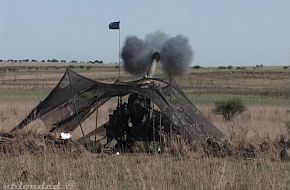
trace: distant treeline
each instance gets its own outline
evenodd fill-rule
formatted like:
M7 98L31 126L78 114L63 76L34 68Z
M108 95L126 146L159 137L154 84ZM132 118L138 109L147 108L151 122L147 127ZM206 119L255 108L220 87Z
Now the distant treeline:
M102 60L86 61L87 62L83 61L71 60L70 61L64 60L51 59L45 60L27 59L17 60L13 59L5 60L0 59L0 62L9 62L13 63L30 62L41 62L45 63L43 62L56 63L83 63L98 64L102 64L103 62Z
M249 67L241 66L234 67L230 65L228 66L219 66L215 68L222 70L229 69L234 69L241 70L249 68L257 69L261 69L265 67L264 66L262 63L261 65L257 65L253 67ZM191 67L194 69L199 69L204 68L198 65L196 65ZM288 69L288 66L283 66L283 69Z
M12 72L29 71L53 71L64 70L68 67L65 65L61 65L47 65L43 66L37 65L38 66L27 65L23 65L17 66L19 65L12 66L14 65L5 66L1 66L0 69L0 73ZM97 67L100 68L105 68L108 66L104 65L91 65L73 64L69 66L72 68L70 69L88 70L90 70Z

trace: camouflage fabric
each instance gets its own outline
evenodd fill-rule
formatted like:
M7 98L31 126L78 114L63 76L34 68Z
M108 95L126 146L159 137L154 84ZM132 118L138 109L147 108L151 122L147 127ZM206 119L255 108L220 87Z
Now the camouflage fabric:
M100 82L84 77L68 68L58 84L43 101L39 103L23 121L11 131L14 131L23 128L32 121L36 119L41 119L49 131L57 131L72 132L99 107L101 106L112 97L123 96L133 93L139 94L150 99L172 123L176 127L185 132L187 139L192 142L205 142L208 137L213 138L218 140L223 137L222 132L215 127L191 102L173 78L170 86L168 80L154 79L143 79L127 82L117 80L114 84L109 84Z

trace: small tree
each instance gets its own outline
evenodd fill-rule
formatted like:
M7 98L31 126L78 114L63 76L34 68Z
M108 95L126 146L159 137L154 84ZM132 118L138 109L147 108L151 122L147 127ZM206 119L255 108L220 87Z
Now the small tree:
M218 69L226 69L226 67L224 66L219 66Z
M191 68L195 69L201 69L201 66L197 65L196 65Z
M237 98L233 98L225 101L216 102L215 104L214 113L219 114L223 116L225 120L229 121L233 119L234 116L239 114L246 110L246 108L241 99Z

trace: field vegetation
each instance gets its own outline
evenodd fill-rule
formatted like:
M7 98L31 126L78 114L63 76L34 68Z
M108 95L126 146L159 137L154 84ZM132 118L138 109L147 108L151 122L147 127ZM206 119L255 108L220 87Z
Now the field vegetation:
M72 180L75 182L75 189L290 189L290 164L280 160L279 153L272 151L257 154L255 158L249 159L226 157L228 158L219 158L209 157L198 151L193 152L187 150L179 153L157 155L143 154L122 154L118 156L98 155L86 153L78 155L52 154L38 155L27 154L10 156L6 155L0 155L0 189L2 184L22 183L29 184L57 184L59 181L65 190L65 183ZM286 124L289 120L290 92L290 69L281 67L246 68L240 69L233 67L224 69L216 68L192 68L187 75L175 79L181 85L189 98L217 127L223 131L228 139L235 145L248 144L259 147L260 143L266 141L271 142L283 138L287 140L290 136ZM61 78L65 70L66 64L24 63L1 63L0 68L0 132L8 131L20 122L39 102L45 98ZM73 69L83 75L104 82L114 82L118 77L118 68L114 65L74 64ZM213 112L215 102L228 100L234 98L239 98L245 104L246 108L243 112L228 121ZM99 125L107 121L108 115L113 109L116 102L112 101L105 104L99 112ZM43 131L43 126L41 122L34 122L29 127L28 132L39 136ZM86 134L95 127L95 114L84 122ZM127 74L121 68L121 80L128 80L137 79L137 77ZM73 134L74 139L82 136L78 128ZM159 69L155 77L165 77Z

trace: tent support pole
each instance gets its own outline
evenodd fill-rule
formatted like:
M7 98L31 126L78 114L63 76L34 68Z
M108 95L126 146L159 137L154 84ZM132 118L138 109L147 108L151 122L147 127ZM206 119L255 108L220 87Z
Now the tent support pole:
M162 125L161 127L162 123L162 121L161 123L162 119L161 110L159 110L159 145L161 148L162 144L162 139L161 134L162 130L161 132Z
M171 148L172 140L172 124L170 121L170 130L169 141L169 145ZM172 101L172 76L170 73L170 104Z
M80 119L77 108L75 101L75 97L74 93L73 88L71 77L70 71L68 71L69 78L71 90L71 92L73 100L74 108L77 115L78 122L82 133L83 137L85 141L86 146L88 145L87 142L86 138L85 137L83 129L81 124Z
M155 129L155 119L154 108L154 104L152 101L152 119L153 133L153 139L154 149L155 147L155 132L156 134Z
M98 124L98 107L96 110L96 122L95 131L97 130ZM95 132L95 136L94 143L95 141L94 146L97 146L96 145L96 132ZM97 101L98 103L98 98ZM97 147L95 147L95 148L96 148Z

